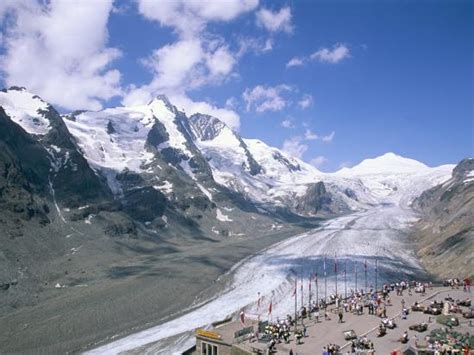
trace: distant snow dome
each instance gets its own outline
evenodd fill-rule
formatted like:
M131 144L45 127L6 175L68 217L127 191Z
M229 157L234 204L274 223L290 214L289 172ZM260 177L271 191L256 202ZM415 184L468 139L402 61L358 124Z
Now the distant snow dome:
M4 109L6 113L14 122L22 127L27 133L38 135L46 135L50 129L50 121L40 112L48 109L48 104L37 96L29 92L24 88L13 87L7 90L0 91L0 106Z
M344 168L337 172L338 174L347 175L385 174L410 173L420 172L430 168L422 163L413 159L403 157L391 152L389 152L381 156L371 159L364 160L359 164L351 168Z

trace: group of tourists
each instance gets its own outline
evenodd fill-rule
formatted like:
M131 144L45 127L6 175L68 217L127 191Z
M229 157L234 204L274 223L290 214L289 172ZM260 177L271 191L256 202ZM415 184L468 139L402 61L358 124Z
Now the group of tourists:
M277 322L273 324L270 324L265 327L265 332L266 336L269 340L270 345L269 348L273 348L275 345L283 342L286 344L290 344L291 327L295 325L295 320L288 314L286 320L277 320ZM303 339L306 335L306 327L303 325L302 329L297 329L294 333L296 344L301 344Z
M265 332L270 340L270 349L276 349L276 345L283 342L289 345L292 334L296 345L301 344L303 339L306 335L305 319L314 320L316 324L322 320L331 321L331 313L336 315L339 323L344 323L345 313L351 313L355 315L363 315L367 308L367 314L381 318L376 335L380 337L385 336L389 330L396 327L395 321L387 316L387 307L392 305L391 295L393 291L401 299L401 318L406 319L411 311L424 311L429 310L436 314L436 309L442 305L433 300L427 307L417 302L410 308L406 303L404 297L406 293L411 297L413 292L425 295L428 289L432 289L433 285L427 282L405 281L383 285L381 289L377 290L370 288L366 293L363 289L357 290L350 290L348 297L344 298L340 295L332 295L326 299L314 300L306 306L301 307L294 318L288 314L285 320L277 320L276 324L271 324L266 327ZM374 343L365 336L353 338L347 351L353 353L363 352L367 354L375 354ZM429 341L429 349L438 351L447 347L446 342L460 344L454 341L452 336L446 335L446 341L440 340L440 336L435 340ZM459 300L447 299L443 302L449 304L449 312L455 312L459 306L470 306L470 299ZM465 291L469 291L470 283L451 278L446 283L453 288L459 288L462 284ZM341 348L336 344L329 344L323 348L322 354L338 354ZM408 343L410 339L407 331L398 339L402 343ZM334 305L331 312L328 305ZM293 350L289 353L293 355Z
M336 344L329 344L323 348L323 355L327 355L338 354L341 347Z
M367 338L367 336L366 336L356 339L352 340L351 343L351 354L364 353L372 354L376 352L375 351L374 343Z

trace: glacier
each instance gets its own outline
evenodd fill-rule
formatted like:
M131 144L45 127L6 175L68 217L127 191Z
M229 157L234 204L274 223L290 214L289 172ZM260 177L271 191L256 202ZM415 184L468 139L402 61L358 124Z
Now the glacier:
M427 276L418 262L407 235L407 228L418 218L410 206L412 200L428 186L433 186L448 180L454 166L448 165L434 168L418 165L414 168L399 174L393 160L402 165L404 160L393 154L387 154L375 163L386 167L382 174L365 168L367 162L353 168L336 173L334 177L351 174L353 178L360 179L374 189L376 204L363 210L329 220L315 230L290 238L238 263L231 271L232 281L228 287L212 298L185 310L173 320L91 350L87 354L120 354L140 348L140 353L151 354L179 354L194 343L194 329L204 327L244 310L248 317L269 318L267 311L270 301L273 307L272 318L277 319L293 313L294 303L293 293L295 281L304 285L305 305L308 299L308 285L314 273L318 274L320 299L324 294L324 260L326 258L328 295L335 293L334 256L338 258L338 294L345 294L342 269L346 269L347 290L355 289L355 270L358 269L358 288L365 288L364 263L368 264L368 287L375 287L375 263L378 268L378 285L408 278L422 278ZM314 299L316 289L314 283L312 290ZM259 309L257 298L262 297ZM298 308L302 304L298 296Z

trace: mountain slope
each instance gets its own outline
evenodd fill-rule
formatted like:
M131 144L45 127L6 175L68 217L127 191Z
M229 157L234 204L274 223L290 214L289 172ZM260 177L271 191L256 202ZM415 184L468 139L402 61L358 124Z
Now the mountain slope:
M414 207L424 215L416 225L414 236L418 241L420 257L428 270L442 277L450 277L454 275L474 277L474 158L462 160L454 169L451 179L422 193L414 202Z

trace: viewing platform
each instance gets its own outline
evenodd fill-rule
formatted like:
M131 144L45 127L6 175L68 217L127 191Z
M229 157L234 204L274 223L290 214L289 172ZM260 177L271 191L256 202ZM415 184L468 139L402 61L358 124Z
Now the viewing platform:
M378 309L371 315L366 301L361 314L344 309L342 301L339 309L333 304L327 307L326 320L322 309L317 320L313 312L303 319L299 318L296 327L297 331L302 333L305 328L306 332L298 345L295 338L295 324L290 325L288 342L266 333L268 322L259 322L254 319L245 319L243 324L240 319L228 321L207 330L196 330L196 347L184 353L186 354L207 355L292 354L305 355L324 354L325 350L332 354L434 354L434 348L443 349L450 349L452 353L465 354L467 348L474 348L474 337L472 333L474 326L474 310L470 303L472 290L464 290L462 286L458 288L444 287L427 288L424 293L419 293L405 288L402 295L397 295L397 291L390 291L386 300L381 300ZM387 319L396 324L394 329L385 328L386 333L380 337L380 325L384 318L378 315L385 307ZM400 341L406 331L406 343ZM408 309L408 315L402 312L403 308ZM342 311L342 322L339 321L339 315ZM419 330L411 330L418 325ZM440 329L436 334L431 332Z

